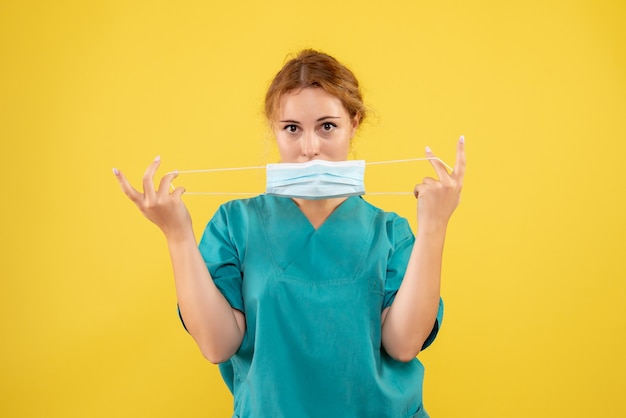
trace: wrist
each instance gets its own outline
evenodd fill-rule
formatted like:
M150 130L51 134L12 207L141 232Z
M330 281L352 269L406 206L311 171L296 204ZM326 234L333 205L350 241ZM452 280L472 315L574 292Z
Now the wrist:
M426 217L420 219L418 216L417 223L418 229L422 230L431 234L445 234L448 227L448 219L424 218Z
M447 230L447 226L448 222L440 220L418 220L418 234L420 233L435 237L436 236L445 236Z
M176 246L191 243L195 246L196 245L195 236L192 228L190 227L183 227L172 229L173 230L164 231L165 236L169 246L176 245Z

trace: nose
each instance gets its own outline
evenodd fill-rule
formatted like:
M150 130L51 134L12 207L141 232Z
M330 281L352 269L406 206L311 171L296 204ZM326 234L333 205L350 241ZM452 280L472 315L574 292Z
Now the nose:
M313 133L305 133L302 137L301 147L301 151L303 156L309 158L314 158L320 154L320 142L318 137Z

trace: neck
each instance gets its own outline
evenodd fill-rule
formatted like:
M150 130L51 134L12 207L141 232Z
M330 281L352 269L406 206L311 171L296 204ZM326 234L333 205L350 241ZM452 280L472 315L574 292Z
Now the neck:
M292 198L295 203L302 209L319 210L333 210L348 198L346 197L338 197L340 198L316 199L312 199Z
M308 199L292 198L304 215L308 218L310 222L316 229L323 224L325 220L329 217L338 206L348 198L344 197L339 197L341 198L319 199L314 200Z

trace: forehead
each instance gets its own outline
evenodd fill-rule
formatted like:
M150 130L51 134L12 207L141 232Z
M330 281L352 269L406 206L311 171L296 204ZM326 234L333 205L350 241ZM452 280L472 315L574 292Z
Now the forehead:
M280 101L279 112L279 120L292 119L296 120L312 118L317 119L323 116L345 117L349 116L340 99L321 88L308 87L300 89L293 90L282 95Z

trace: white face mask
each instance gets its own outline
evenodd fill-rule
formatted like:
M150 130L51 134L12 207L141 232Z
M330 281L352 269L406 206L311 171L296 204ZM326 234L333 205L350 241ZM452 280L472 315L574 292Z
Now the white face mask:
M290 163L268 164L266 168L266 194L276 196L310 199L322 199L365 194L364 181L365 164L364 160L338 161L313 160L305 163Z
M366 163L362 160L334 162L319 160L315 160L305 163L289 163L269 164L265 166L256 166L175 171L179 174L196 173L210 173L232 171L266 169L266 194L291 197L301 197L307 199L319 199L342 196L359 195L364 194L364 165L372 165L433 160L441 162L449 171L454 169L437 157L407 159L372 162ZM185 195L235 195L254 196L260 194L256 192L231 192L185 191ZM368 194L375 195L413 195L412 191L405 192L374 192ZM169 184L173 190L175 188L173 184Z

